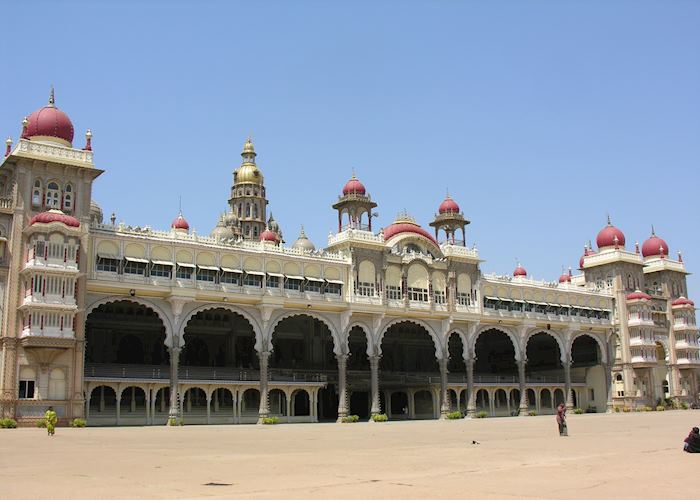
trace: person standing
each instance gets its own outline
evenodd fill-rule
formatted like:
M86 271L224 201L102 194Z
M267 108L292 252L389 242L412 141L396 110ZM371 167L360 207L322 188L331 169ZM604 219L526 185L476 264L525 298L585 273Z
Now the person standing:
M557 412L556 419L558 426L560 436L568 436L568 431L566 421L566 407L564 403L560 403L557 408Z
M49 436L53 436L55 433L55 429L57 422L57 415L52 406L49 407L45 414L46 425L47 431Z

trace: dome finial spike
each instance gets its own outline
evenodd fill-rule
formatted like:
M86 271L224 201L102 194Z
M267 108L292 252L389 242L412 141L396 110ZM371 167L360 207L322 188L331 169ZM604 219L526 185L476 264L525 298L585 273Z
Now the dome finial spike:
M48 105L52 107L55 106L55 93L53 84L51 84L50 91L49 99L48 101Z
M655 233L655 229L653 223L651 226L651 237L656 236Z
M357 179L356 174L355 168L353 166L351 169L352 174L351 179Z
M610 226L612 225L611 220L611 218L610 213L607 213L607 225Z

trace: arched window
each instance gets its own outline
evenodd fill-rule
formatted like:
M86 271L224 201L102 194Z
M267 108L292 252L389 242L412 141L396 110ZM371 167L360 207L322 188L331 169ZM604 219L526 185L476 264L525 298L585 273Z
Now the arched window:
M254 218L258 218L258 206L256 202L253 206L253 216Z
M63 210L67 212L72 211L73 207L73 192L72 185L67 184L65 188L63 200Z
M49 400L64 400L66 397L66 387L65 374L63 370L58 368L53 368L50 373L49 390Z
M246 205L246 217L250 218L251 216L251 206L249 202L247 202Z
M32 193L32 207L37 208L41 207L42 203L42 184L40 180L35 180L35 181Z
M628 289L630 290L634 290L634 282L631 274L628 274Z
M24 366L20 369L19 386L19 399L33 399L35 396L36 372L32 368Z
M49 182L47 186L46 201L46 208L56 209L60 208L60 190L59 185L55 182Z

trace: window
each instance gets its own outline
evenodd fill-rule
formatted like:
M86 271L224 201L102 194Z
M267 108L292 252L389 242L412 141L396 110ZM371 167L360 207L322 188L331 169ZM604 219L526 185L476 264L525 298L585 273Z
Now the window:
M469 306L471 301L470 300L470 294L466 293L459 292L457 295L457 303L460 305Z
M446 293L443 291L434 291L433 295L433 299L436 304L445 304L446 302Z
M399 286L392 286L390 285L386 287L386 291L387 299L392 300L399 300L402 298L401 287Z
M138 262L133 260L127 259L124 266L124 274L140 275L145 276L146 262Z
M287 278L284 284L284 288L287 290L292 290L299 291L301 290L301 286L302 280L293 278Z
M375 296L375 284L366 282L358 282L356 289L356 293L361 296Z
M595 400L595 396L594 389L589 389L589 401L593 401Z
M408 287L408 296L409 300L413 301L417 301L428 302L428 291L427 289Z
M44 258L46 249L45 242L45 241L40 240L35 242L35 258Z
M31 200L33 208L37 208L41 207L42 201L42 186L40 180L35 180L34 187L32 192L32 196Z
M104 258L98 256L97 263L97 271L100 271L117 273L119 268L119 260L110 258Z
M317 293L321 293L321 283L320 281L312 280L307 280L305 284L305 291L310 292Z
M241 275L240 273L226 272L222 272L220 279L220 283L236 285L240 286L240 281Z
M204 269L199 267L197 271L196 279L199 281L209 282L214 283L216 280L217 271L209 269Z
M262 287L262 276L256 274L246 273L243 282L245 286L260 288Z
M177 267L176 274L176 278L179 279L185 279L189 280L192 279L193 269L193 267L188 266L178 265Z
M72 211L73 205L73 194L72 185L68 184L65 189L63 205L63 210L67 212Z
M268 288L279 288L280 284L280 280L278 276L274 276L268 275L266 284Z
M172 265L158 264L153 264L151 268L150 275L153 277L160 277L170 279L172 275Z
M44 277L40 275L36 275L33 279L33 293L37 295L38 295L42 294L43 290L44 282Z
M22 367L20 371L19 390L19 399L34 399L35 395L35 385L36 375L35 371L31 368L27 367Z
M325 289L325 293L327 294L331 294L340 295L342 290L342 285L338 283L326 283Z
M56 209L60 208L60 190L59 185L55 182L51 182L47 185L46 204L47 208L52 208Z
M49 400L64 400L66 397L66 386L65 375L64 371L58 368L51 369L49 380Z

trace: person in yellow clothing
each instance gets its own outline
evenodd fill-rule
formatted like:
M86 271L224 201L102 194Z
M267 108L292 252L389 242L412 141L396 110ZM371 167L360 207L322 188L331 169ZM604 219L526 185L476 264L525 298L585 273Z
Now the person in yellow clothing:
M49 436L53 436L55 433L55 429L57 422L57 415L52 406L50 406L45 414L46 425L47 431Z

